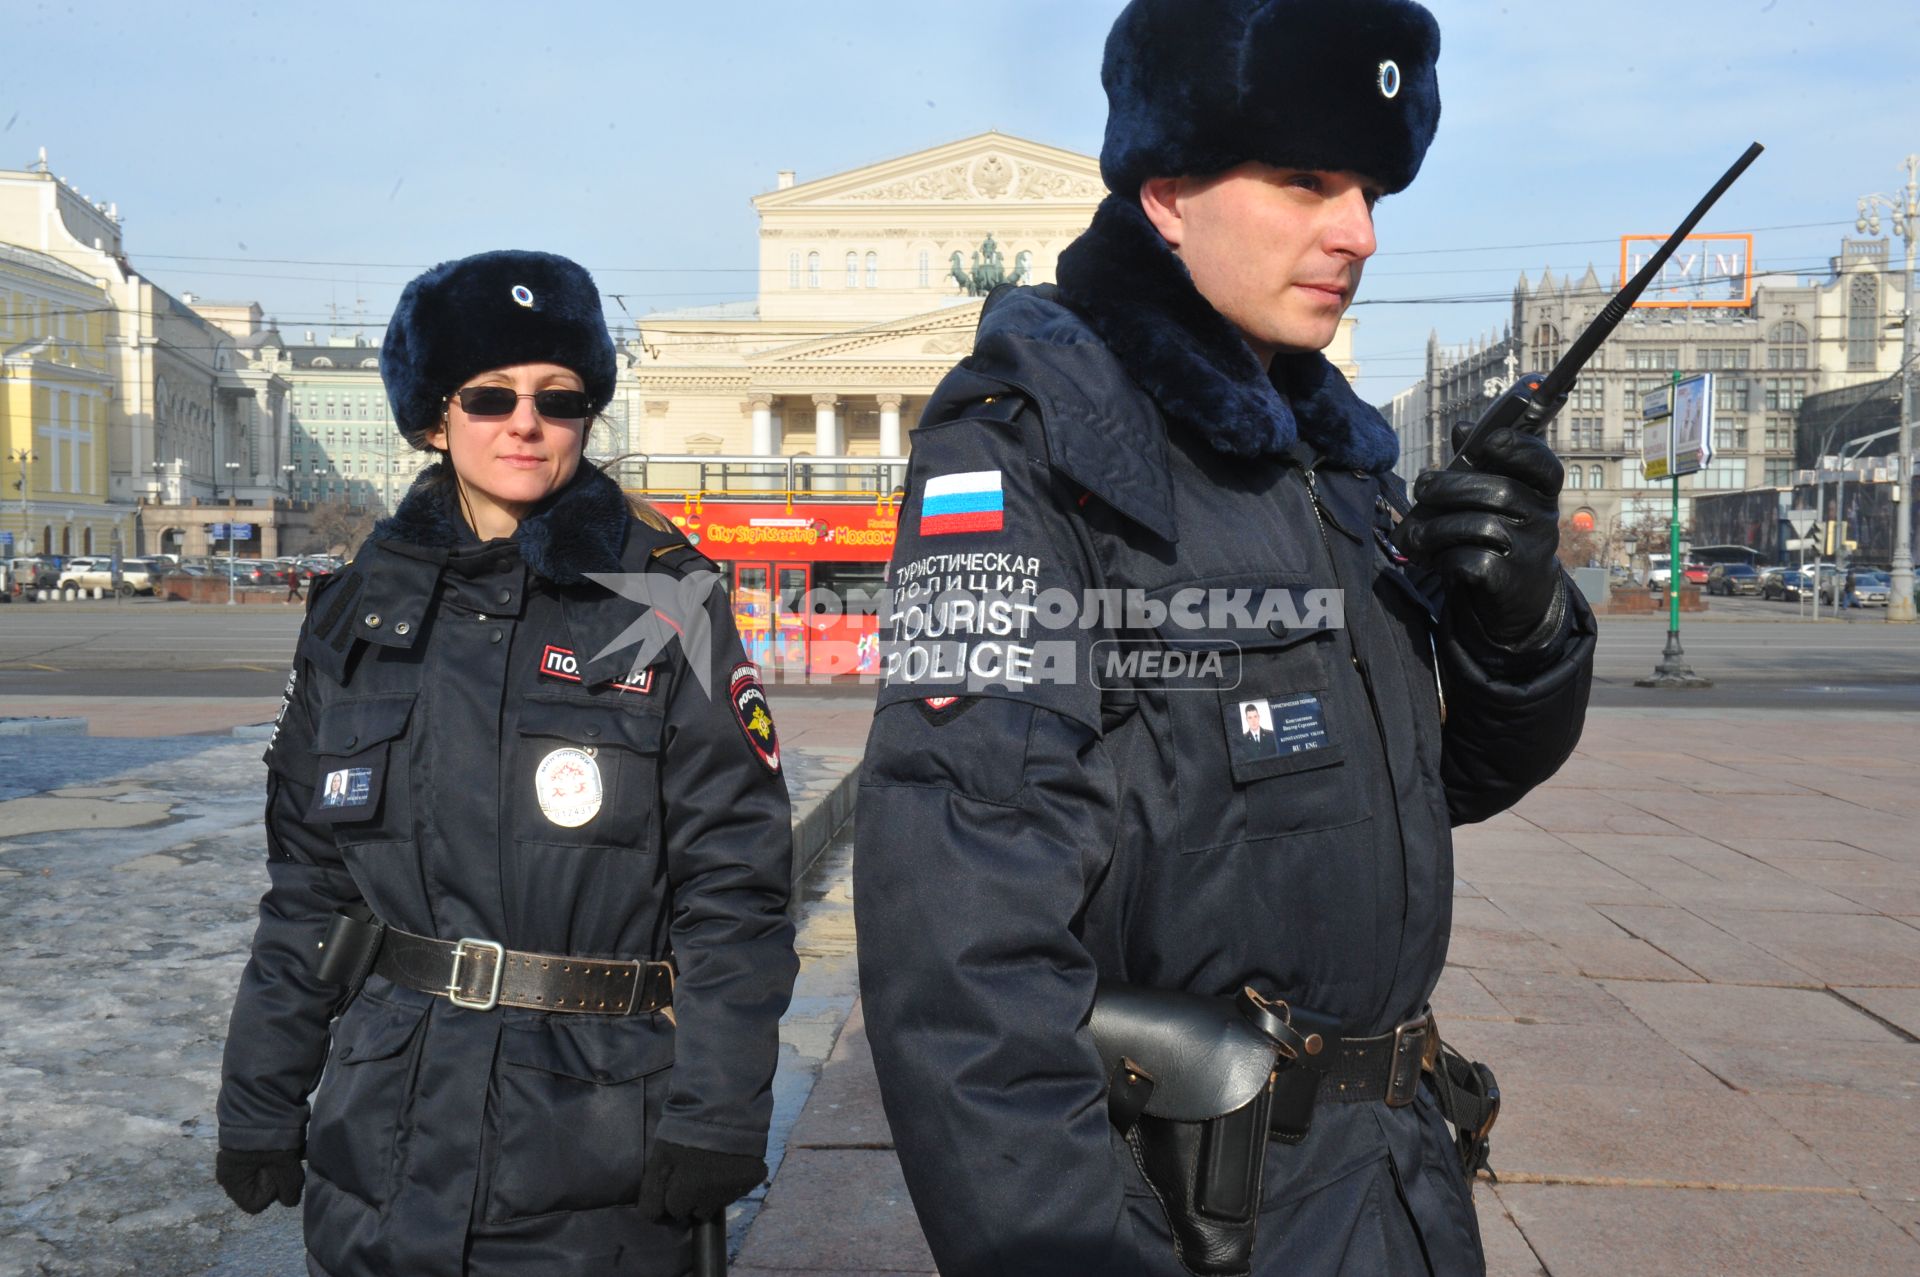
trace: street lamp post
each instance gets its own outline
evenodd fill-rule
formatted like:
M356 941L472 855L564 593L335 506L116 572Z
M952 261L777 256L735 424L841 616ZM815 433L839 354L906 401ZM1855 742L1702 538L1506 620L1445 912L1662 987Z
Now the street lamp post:
M237 472L241 467L241 463L234 461L227 461L224 468L229 472L230 517L227 526L229 545L229 605L235 604L235 570L237 502Z
M19 464L20 472L16 487L21 494L21 507L22 557L30 557L34 553L30 525L30 465L38 458L29 448L15 448L8 453L9 459Z
M1914 310L1916 238L1920 238L1920 155L1910 154L1904 163L1909 178L1904 191L1904 201L1875 193L1859 199L1856 229L1876 236L1880 233L1880 206L1885 206L1890 214L1890 230L1905 241L1905 271L1902 320L1902 351L1899 413L1900 433L1895 493L1897 503L1894 552L1891 566L1887 621L1908 623L1915 620L1911 498L1914 463L1914 410L1913 406Z
M1836 611L1844 605L1843 588L1849 553L1846 546L1847 521L1844 494L1848 468L1873 443L1884 437L1898 433L1897 427L1860 437L1843 444L1838 454L1839 465L1837 469L1835 521L1840 533L1835 542L1834 566L1836 572L1835 595ZM1818 599L1818 583L1816 582L1816 607ZM1823 480L1825 472L1817 472Z

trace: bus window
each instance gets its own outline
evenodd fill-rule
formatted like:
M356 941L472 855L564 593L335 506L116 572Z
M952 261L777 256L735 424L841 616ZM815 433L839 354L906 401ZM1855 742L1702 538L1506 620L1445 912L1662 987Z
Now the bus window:
M782 566L779 570L778 611L783 615L799 612L808 589L808 573L805 567Z
M886 564L874 562L846 562L842 563L819 563L814 566L813 583L815 591L824 592L836 601L838 610L846 616L874 616L879 611L885 586Z

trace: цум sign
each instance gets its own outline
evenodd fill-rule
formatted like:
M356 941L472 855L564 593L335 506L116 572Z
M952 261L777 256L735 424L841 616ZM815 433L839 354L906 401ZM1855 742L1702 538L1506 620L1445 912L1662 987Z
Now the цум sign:
M1655 307L1681 308L1746 307L1752 304L1753 242L1752 234L1696 234L1687 237L1634 306L1638 308ZM1657 235L1627 235L1621 237L1621 279L1630 279L1644 266L1666 237Z

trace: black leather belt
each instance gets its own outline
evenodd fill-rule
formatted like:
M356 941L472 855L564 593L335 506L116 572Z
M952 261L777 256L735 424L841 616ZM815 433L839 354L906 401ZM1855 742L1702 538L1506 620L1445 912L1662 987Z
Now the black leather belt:
M1249 986L1237 996L1236 1005L1249 1022L1275 1042L1286 1059L1320 1077L1315 1099L1351 1103L1379 1100L1394 1108L1413 1101L1422 1069L1433 1071L1442 1047L1436 1021L1430 1011L1397 1027L1392 1032L1374 1037L1342 1037L1333 1032L1336 1022L1330 1017L1263 996Z
M1319 1087L1318 1100L1351 1103L1379 1100L1391 1107L1405 1106L1414 1099L1422 1070L1432 1071L1439 1056L1440 1036L1432 1013L1396 1027L1391 1033L1369 1038L1340 1038L1330 1047L1331 1059Z
M315 974L323 981L356 990L369 974L377 973L395 984L448 998L455 1006L482 1011L504 1006L556 1012L616 1015L662 1011L672 1006L676 970L670 961L612 960L507 950L497 942L475 939L448 941L401 931L386 925L363 903L337 909L315 955Z
M557 1012L615 1015L655 1012L671 1005L675 972L669 962L598 959L507 950L495 942L471 939L447 941L387 928L372 970L396 984L448 998L454 1005L475 1011L502 1006Z

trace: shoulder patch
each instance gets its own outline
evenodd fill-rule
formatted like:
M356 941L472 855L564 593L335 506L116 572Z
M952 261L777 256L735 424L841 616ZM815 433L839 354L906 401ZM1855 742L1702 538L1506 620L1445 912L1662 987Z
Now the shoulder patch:
M769 771L777 774L780 770L780 758L777 734L757 666L749 661L735 666L729 678L729 700L736 720L750 748Z

